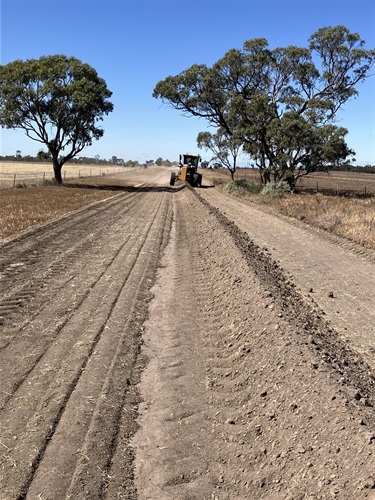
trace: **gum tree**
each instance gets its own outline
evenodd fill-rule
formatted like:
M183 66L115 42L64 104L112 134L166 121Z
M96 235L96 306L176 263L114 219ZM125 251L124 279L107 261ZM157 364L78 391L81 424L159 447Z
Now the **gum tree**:
M231 175L232 182L234 179L234 175L237 168L237 160L242 150L242 144L238 141L234 135L231 135L220 129L214 134L207 131L199 133L197 139L197 144L199 148L203 148L212 152L214 156L210 161L213 162L218 162L228 169Z
M375 60L375 51L364 49L364 42L357 33L352 33L344 26L321 28L309 38L308 48L292 46L270 50L267 40L260 38L246 41L241 50L233 49L229 51L211 67L195 65L175 76L170 76L156 84L153 95L186 115L204 118L212 126L232 137L243 145L243 150L250 155L258 167L264 182L286 179L293 184L299 176L318 170L326 170L332 165L338 165L346 161L349 155L353 154L345 142L346 129L334 125L337 113L349 99L357 95L356 86L367 78Z
M104 135L104 130L97 124L109 113L113 110L113 105L109 100L112 94L108 89L104 80L99 77L95 69L75 58L61 55L44 56L39 59L19 60L0 66L0 123L2 127L23 129L28 137L45 145L52 159L55 179L58 184L62 184L62 168L65 163L80 153L87 146Z

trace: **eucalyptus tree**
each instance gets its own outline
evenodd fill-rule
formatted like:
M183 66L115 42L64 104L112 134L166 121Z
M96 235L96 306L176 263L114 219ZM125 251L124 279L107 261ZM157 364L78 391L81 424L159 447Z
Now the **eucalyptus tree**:
M242 149L242 145L236 136L229 134L220 127L215 134L207 131L198 133L197 144L199 148L203 148L212 152L214 155L211 160L213 162L218 162L228 169L231 175L231 179L234 180L234 175L237 168L237 161Z
M175 76L170 76L156 84L153 95L189 116L196 116L206 119L210 125L233 137L243 145L243 149L252 157L258 167L265 182L270 180L293 179L317 170L323 170L346 161L349 155L353 154L345 142L346 129L335 125L337 114L347 101L358 94L356 86L367 78L375 60L375 51L364 49L365 43L357 33L352 33L344 26L321 28L309 38L308 48L292 46L270 49L266 39L260 38L246 41L241 50L235 49L230 50L210 68L205 65L195 65Z
M0 66L0 123L2 127L23 129L28 137L45 145L52 159L55 179L58 184L62 183L62 168L65 163L80 153L84 148L103 136L104 130L97 124L109 113L113 110L113 105L109 100L112 94L103 78L99 77L95 69L75 58L62 55L43 56L39 59L19 60Z

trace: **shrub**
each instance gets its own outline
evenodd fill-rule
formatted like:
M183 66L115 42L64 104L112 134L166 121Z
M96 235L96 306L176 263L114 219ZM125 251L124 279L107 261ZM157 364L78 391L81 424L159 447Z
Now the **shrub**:
M261 186L253 183L248 182L246 179L239 179L237 180L231 181L226 184L223 189L227 193L242 196L246 194L257 194L261 191Z
M56 180L51 178L51 179L44 178L42 181L42 185L45 186L56 186L57 184Z
M286 193L290 193L291 191L289 184L285 181L280 181L278 182L271 182L266 184L261 191L261 194L270 195L268 196L275 197L281 197L285 195Z

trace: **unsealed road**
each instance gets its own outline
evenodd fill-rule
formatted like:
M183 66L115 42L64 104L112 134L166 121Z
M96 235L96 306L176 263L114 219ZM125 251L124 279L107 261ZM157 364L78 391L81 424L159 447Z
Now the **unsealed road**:
M0 259L0 373L2 381L0 395L0 500L21 499L197 499L372 498L375 431L372 358L374 321L372 303L361 298L374 293L374 266L370 254L360 255L330 239L226 198L212 189L167 188L168 173L158 184L130 188L111 199L34 230L1 247ZM356 296L364 306L357 312ZM291 246L296 249L287 266ZM339 281L331 281L341 268Z

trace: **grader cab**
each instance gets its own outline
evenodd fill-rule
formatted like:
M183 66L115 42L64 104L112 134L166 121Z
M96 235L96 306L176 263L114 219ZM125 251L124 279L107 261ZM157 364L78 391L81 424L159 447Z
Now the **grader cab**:
M200 155L182 154L179 158L179 166L180 170L178 173L174 172L171 173L170 181L170 185L173 186L177 180L185 181L189 183L192 187L201 187L202 181L202 174L198 174L198 169L199 163L201 159Z

